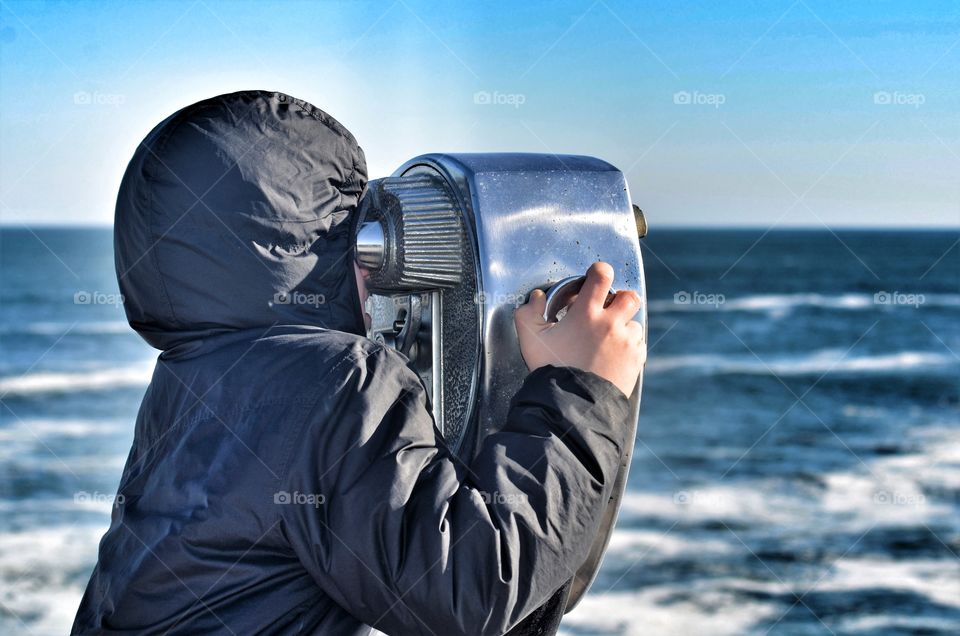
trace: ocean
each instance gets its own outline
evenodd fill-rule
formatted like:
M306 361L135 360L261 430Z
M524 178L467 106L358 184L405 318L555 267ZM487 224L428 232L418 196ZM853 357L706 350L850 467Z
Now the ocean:
M873 231L656 230L643 240L649 299L649 352L636 448L621 515L602 569L588 596L564 619L564 635L673 634L960 634L960 246L957 232ZM98 539L107 527L114 494L132 437L133 423L156 353L126 326L115 280L110 229L0 228L0 634L66 634L95 560Z

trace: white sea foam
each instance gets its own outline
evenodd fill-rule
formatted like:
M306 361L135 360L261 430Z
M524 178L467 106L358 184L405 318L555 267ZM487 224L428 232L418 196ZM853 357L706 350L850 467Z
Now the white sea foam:
M843 518L855 518L864 523L912 525L955 518L955 510L949 501L942 501L928 494L940 490L960 490L960 437L956 429L937 428L915 432L910 436L922 444L922 449L916 452L879 458L862 465L860 471L828 473L822 476L826 485L822 505L825 511Z
M127 457L127 452L122 454L104 455L85 455L81 457L61 457L49 459L44 457L40 459L25 462L26 465L35 464L37 469L48 470L52 472L74 476L101 476L105 474L114 473L119 476L125 464Z
M131 334L135 333L126 321L117 320L115 321L83 322L72 323L68 322L37 322L24 324L16 323L10 323L0 327L0 332L5 335L18 334L60 336L66 333L80 335L96 335Z
M837 633L852 634L863 633L867 634L906 633L922 631L924 633L942 633L947 634L956 632L957 622L953 617L930 617L910 614L912 615L893 615L855 616L842 618Z
M902 479L909 479L922 486L934 489L943 489L960 490L960 428L944 428L915 432L913 437L924 446L921 452L885 457L876 462L876 471L883 475L892 475Z
M651 356L646 367L647 371L654 373L682 370L691 370L707 374L730 374L796 376L827 373L836 374L858 374L901 373L913 371L938 369L957 364L956 360L947 354L923 351L904 351L887 354L864 356L854 356L844 350L826 349L803 355L788 357L779 356L766 359L743 355L732 356L710 355Z
M25 375L0 378L0 395L22 395L102 390L129 387L142 387L149 383L153 370L153 361L123 367L73 372L30 372Z
M777 617L777 606L768 603L747 600L734 593L716 589L715 582L710 585L682 586L662 586L636 592L588 594L572 612L565 616L559 634L572 634L572 627L579 633L615 634L627 636L709 634L721 636L749 633L752 626L762 621ZM670 596L684 594L695 600L670 602ZM718 611L722 613L722 620L718 620Z
M618 527L612 535L607 550L607 559L634 561L640 559L648 563L690 554L703 555L714 555L728 553L732 550L730 543L714 539L707 540L701 539L691 540L669 531L640 530Z
M128 453L126 449L115 454L76 454L58 453L47 444L40 443L34 448L18 449L14 445L14 452L8 452L5 448L0 454L0 459L8 468L12 465L16 470L36 475L58 475L69 478L95 478L110 474L120 475L125 464Z
M653 634L664 635L698 633L721 634L742 634L762 630L783 616L792 601L763 601L744 597L758 595L780 596L787 599L816 591L825 593L880 589L915 593L937 603L953 607L960 607L960 565L952 558L897 561L872 557L841 557L827 569L815 568L806 579L764 580L729 577L716 577L682 585L663 585L634 592L605 592L594 587L573 612L566 616L560 634L583 633L637 635ZM861 617L848 620L850 629L857 630L896 624L915 629L930 620L942 626L943 620L908 617L885 616L869 618Z
M71 575L91 567L95 561L98 542L107 527L103 526L75 526L35 528L28 531L0 533L0 597L5 605L18 615L29 617L29 633L38 634L68 633L83 592L82 586ZM3 617L8 633L19 633L25 628L15 617Z
M882 408L868 405L852 404L848 404L843 407L841 412L845 417L875 420L881 420L889 415L889 410Z
M938 604L960 608L960 566L944 547L943 558L916 558L897 560L874 556L843 556L824 567L814 567L804 575L781 581L772 574L769 580L731 576L710 577L679 585L659 585L634 592L611 592L595 586L565 621L560 633L633 634L742 634L765 628L784 614L793 597L815 591L824 593L875 590L912 592ZM851 532L864 533L887 522L894 527L926 522L938 507L928 503L919 510L911 504L879 504L874 500L878 482L870 475L837 473L826 475L827 488L819 497L813 488L810 496L778 494L771 480L736 487L716 485L666 496L634 492L625 498L622 518L627 522L634 515L661 517L677 522L704 520L740 523L755 528L768 525L805 534ZM731 553L750 554L750 550L732 530L728 539L688 539L673 531L632 530L622 526L614 532L605 563L623 564L637 559L637 567L657 567L657 561L685 556L715 560ZM917 484L924 476L911 480L912 469L926 462L954 459L957 452L955 431L949 430L954 443L936 436L934 449L908 456L911 460L898 463L882 460L870 463L872 471L883 473L883 483L903 496L920 494ZM924 619L900 618L899 626L916 629ZM897 617L877 617L872 626L894 625ZM850 626L854 631L870 628L862 621ZM954 511L948 506L939 511L947 520ZM754 599L761 596L781 597L767 601Z
M102 440L110 444L116 439L132 438L134 424L132 418L127 421L112 421L33 419L11 420L0 430L0 462L15 462L20 470L31 466L40 470L59 472L101 472L106 467L115 466L118 460L122 463L125 459L111 456L106 458L83 456L78 457L76 453L57 453L63 444L73 444L75 440ZM104 458L108 464L99 464Z
M101 436L112 435L125 432L126 428L132 427L132 423L106 420L101 421L78 419L23 419L14 421L8 426L0 429L0 442L33 442L39 439L44 440L57 437L86 438L93 436Z
M909 437L921 446L916 452L857 461L850 470L829 472L819 475L821 486L785 492L782 482L774 479L754 480L746 484L721 481L685 487L666 493L629 491L624 494L620 518L628 525L632 520L655 518L667 523L698 523L706 521L755 526L772 525L805 528L813 517L819 518L818 528L810 531L862 531L874 526L930 524L955 518L955 509L949 500L944 501L931 494L939 491L960 489L960 436L955 428L943 426L915 430Z
M38 513L55 516L65 513L74 517L78 511L85 512L100 512L108 520L113 511L115 492L85 491L81 490L76 492L71 498L18 499L0 499L0 513L13 517L17 515L33 516L35 518ZM116 470L116 480L118 484L121 470ZM103 478L103 470L97 476Z
M826 474L822 477L826 486L820 503L822 515L827 519L832 519L834 524L846 524L853 528L864 528L875 525L899 526L930 522L936 515L950 512L947 507L929 500L916 480L908 476L897 475L880 471L874 465L869 473L842 472Z
M661 300L651 301L648 305L648 310L652 313L685 312L706 312L713 311L730 312L737 311L744 312L785 313L795 309L812 307L842 310L879 310L888 306L877 302L873 294L853 293L834 295L827 295L815 293L797 293L795 294L769 294L738 297L724 297L722 302L704 303L691 302L687 303L670 300ZM953 307L960 306L960 294L934 294L922 294L924 306ZM685 298L693 298L693 294L687 293ZM918 296L923 292L915 292Z
M943 605L960 607L960 565L952 558L897 561L872 557L844 557L832 563L828 570L817 568L809 573L809 580L795 579L786 581L720 577L697 581L686 585L663 585L634 592L604 592L594 588L564 620L565 627L597 634L687 634L691 633L732 634L753 633L755 625L762 629L782 616L790 603L747 599L743 594L791 597L815 592L828 593L878 589L911 592ZM850 623L850 628L866 629L871 625L887 625L897 617L875 617L871 622L859 617ZM902 627L915 628L924 623L912 619L899 622ZM572 632L561 627L561 634Z
M622 500L621 519L626 520L648 517L684 523L697 523L707 521L719 521L729 523L745 523L786 525L804 518L807 512L816 504L812 500L781 494L773 482L765 483L758 482L748 487L740 485L712 484L697 487L679 488L674 492L662 494L635 492L626 492Z
M945 559L912 559L908 561L897 561L872 557L843 557L833 564L828 574L814 588L819 592L845 591L875 588L913 592L942 605L960 607L960 562L949 556L944 547Z

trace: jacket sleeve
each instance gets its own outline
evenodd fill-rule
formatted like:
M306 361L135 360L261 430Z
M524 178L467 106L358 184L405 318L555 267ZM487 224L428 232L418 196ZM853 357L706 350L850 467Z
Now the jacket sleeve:
M482 442L473 461L467 466L446 448L427 408L423 384L394 351L381 350L366 358L347 379L323 389L328 394L317 402L286 476L294 500L281 511L293 550L323 591L359 620L388 634L503 634L537 607L574 574L587 555L615 480L624 443L623 425L630 411L627 397L609 381L581 369L547 366L530 373L512 400L505 425Z

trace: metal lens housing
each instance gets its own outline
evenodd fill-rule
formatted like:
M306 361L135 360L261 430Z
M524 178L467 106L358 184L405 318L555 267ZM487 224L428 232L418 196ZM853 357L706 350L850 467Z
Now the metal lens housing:
M358 262L372 272L366 284L372 292L389 293L450 288L460 284L462 277L463 227L458 204L442 180L429 175L386 178L372 181L368 187L365 222L356 236Z

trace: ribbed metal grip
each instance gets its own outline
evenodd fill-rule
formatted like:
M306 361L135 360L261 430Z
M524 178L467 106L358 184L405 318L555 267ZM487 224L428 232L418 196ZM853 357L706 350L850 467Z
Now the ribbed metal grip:
M410 177L391 177L378 180L373 187L375 200L366 220L378 222L382 231L383 251L378 266L366 283L374 291L411 291L453 287L462 280L463 228L459 206L443 182L431 176L422 175Z

